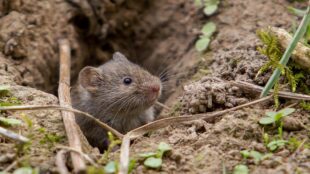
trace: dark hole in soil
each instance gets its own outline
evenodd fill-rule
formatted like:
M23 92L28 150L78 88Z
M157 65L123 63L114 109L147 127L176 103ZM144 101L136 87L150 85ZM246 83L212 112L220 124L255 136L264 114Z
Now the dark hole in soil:
M72 22L76 27L77 28L80 30L85 31L89 30L90 26L90 22L88 18L85 16L81 14L78 14L80 15L76 15L73 19L72 17Z
M75 26L80 36L81 43L85 46L88 53L81 64L85 65L98 66L110 59L115 51L119 51L128 57L131 61L144 67L153 74L158 76L163 73L162 81L171 83L168 84L176 87L177 83L171 81L180 81L174 74L187 72L188 67L183 67L185 63L180 63L183 58L188 59L188 54L191 50L195 36L188 32L189 28L195 27L194 19L189 18L187 22L180 22L190 15L183 12L192 8L189 3L173 2L169 2L166 6L162 6L163 3L166 4L164 0L152 1L152 2L140 0L141 1L134 1L128 0L118 7L115 0L114 6L110 4L114 10L108 9L98 4L92 4L96 20L90 19L82 13L78 13L72 20L73 25ZM75 84L78 71L72 75L72 84ZM167 91L163 95L163 100L167 98L171 92ZM90 22L97 21L95 25ZM104 10L106 13L99 13Z

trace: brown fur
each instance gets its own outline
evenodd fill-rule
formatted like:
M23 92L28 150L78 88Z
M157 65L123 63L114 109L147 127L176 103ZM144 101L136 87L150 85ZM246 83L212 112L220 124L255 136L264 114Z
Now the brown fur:
M71 94L73 101L73 107L89 113L122 133L125 133L144 124L154 120L153 106L156 100L151 100L150 95L150 87L155 86L160 86L160 89L156 99L160 96L161 90L161 83L159 78L154 76L139 66L128 61L126 57L119 53L114 53L113 59L97 68L87 66L80 72L78 85L73 90ZM88 140L90 144L102 150L107 146L106 132L92 121L82 116L77 116L76 119L78 124ZM125 85L122 80L127 77L132 78L132 83L129 85Z

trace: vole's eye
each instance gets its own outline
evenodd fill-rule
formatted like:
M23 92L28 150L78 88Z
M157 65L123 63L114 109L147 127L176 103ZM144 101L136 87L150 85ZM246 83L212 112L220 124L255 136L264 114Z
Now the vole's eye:
M130 85L132 83L132 79L128 77L126 77L125 79L124 77L123 83L126 85Z

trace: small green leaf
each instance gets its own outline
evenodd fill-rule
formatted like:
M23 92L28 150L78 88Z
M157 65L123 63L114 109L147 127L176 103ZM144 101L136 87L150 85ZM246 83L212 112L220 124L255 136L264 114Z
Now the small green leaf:
M205 15L210 16L214 14L217 10L218 9L218 5L214 4L210 5L205 6L204 10L203 10Z
M281 119L283 116L283 114L278 112L274 117L274 119L276 122L281 120Z
M196 42L195 47L197 51L202 52L206 50L210 42L210 39L206 37L203 37L201 38Z
M145 152L147 153L142 153L138 155L139 157L146 158L151 157L156 155L158 153L152 152Z
M250 154L251 153L247 150L242 150L244 151L240 151L240 152L243 157L244 158L248 158Z
M216 24L212 22L210 22L206 23L203 27L202 30L201 30L205 37L206 35L209 39L216 30Z
M248 174L249 172L249 170L247 166L245 165L238 165L236 166L235 167L233 173L234 174Z
M288 144L288 141L284 140L273 140L275 141L271 141L271 142L267 144L267 147L272 151L273 151L279 148L280 147L284 146L287 142Z
M277 112L280 113L284 116L286 116L291 114L296 111L295 110L294 108L285 108Z
M289 12L293 14L301 17L305 15L306 14L306 10L303 10L295 8L291 6L289 6L287 7Z
M22 121L12 118L10 118L0 117L0 123L6 126L12 126L21 125L22 123Z
M156 168L154 169L159 168L160 168L162 164L162 159L160 158L149 157L151 158L147 158L144 162L144 165L150 168Z
M254 159L255 164L259 164L257 163L262 160L263 156L262 154L258 152L253 150L253 151L250 152L250 156Z
M264 117L260 119L259 122L260 124L265 125L271 124L275 122L274 118L268 117Z
M23 168L19 168L14 171L13 174L39 174L39 170L36 168L34 169L30 167L21 167Z
M270 111L272 112L266 112L266 115L269 117L275 118L273 117L278 113L276 112Z
M159 147L158 145L158 150L162 151L163 152L170 151L172 149L170 145L164 142L160 142Z
M104 168L105 173L116 173L117 169L117 163L114 161L110 161Z

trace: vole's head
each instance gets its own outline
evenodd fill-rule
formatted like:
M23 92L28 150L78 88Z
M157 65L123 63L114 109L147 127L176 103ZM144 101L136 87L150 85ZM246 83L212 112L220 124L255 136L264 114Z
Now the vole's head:
M157 100L161 94L162 87L161 82L159 78L150 74L150 73L139 66L130 62L125 56L118 52L113 54L113 59L101 66L97 68L91 67L86 67L80 72L79 77L79 82L80 86L89 92L90 96L92 96L91 100L100 106L105 107L111 111L121 112L122 110L130 112L133 111L141 111L146 109L153 105Z

